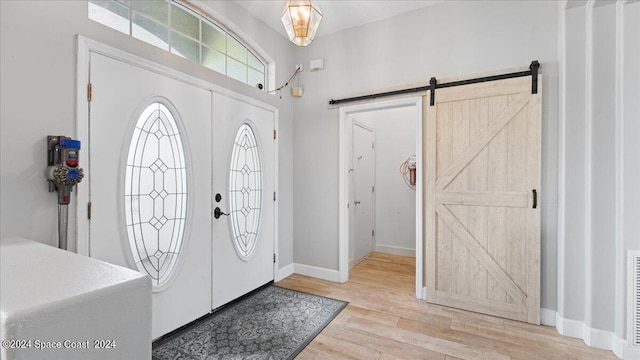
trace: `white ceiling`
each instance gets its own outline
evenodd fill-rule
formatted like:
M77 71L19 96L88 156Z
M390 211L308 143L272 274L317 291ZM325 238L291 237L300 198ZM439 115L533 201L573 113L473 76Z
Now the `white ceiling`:
M323 14L323 18L316 36L319 37L380 20L435 4L445 0L378 0L374 1L352 0L314 0ZM280 19L288 0L233 0L245 9L287 39L286 33Z

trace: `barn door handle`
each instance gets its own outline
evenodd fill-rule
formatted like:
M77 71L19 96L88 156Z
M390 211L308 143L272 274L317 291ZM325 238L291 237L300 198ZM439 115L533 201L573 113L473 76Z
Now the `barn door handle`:
M226 215L224 216L229 216L229 214L222 212L220 208L218 207L217 206L214 210L214 215L215 219L217 219L221 217L219 216Z
M535 189L532 190L533 198L533 203L532 208L535 209L537 208L537 190Z

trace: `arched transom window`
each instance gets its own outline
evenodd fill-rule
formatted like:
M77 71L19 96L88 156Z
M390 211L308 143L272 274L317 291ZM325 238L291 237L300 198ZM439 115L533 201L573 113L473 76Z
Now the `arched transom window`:
M190 8L187 4L171 0L88 0L88 15L90 19L187 59L203 65L211 69L252 86L267 90L266 77L266 64L255 52L211 19Z

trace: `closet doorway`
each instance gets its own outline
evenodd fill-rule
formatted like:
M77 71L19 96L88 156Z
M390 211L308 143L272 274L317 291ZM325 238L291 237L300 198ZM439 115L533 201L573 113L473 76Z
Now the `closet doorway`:
M416 297L422 297L422 200L421 174L422 142L422 98L416 97L349 106L340 108L340 257L339 269L342 282L347 281L350 268L373 252L416 257Z

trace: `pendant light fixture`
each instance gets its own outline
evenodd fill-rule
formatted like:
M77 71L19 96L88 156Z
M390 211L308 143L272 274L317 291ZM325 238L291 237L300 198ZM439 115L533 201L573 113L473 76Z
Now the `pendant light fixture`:
M322 18L322 14L316 4L310 0L289 0L281 18L290 40L297 46L308 46L313 40Z

